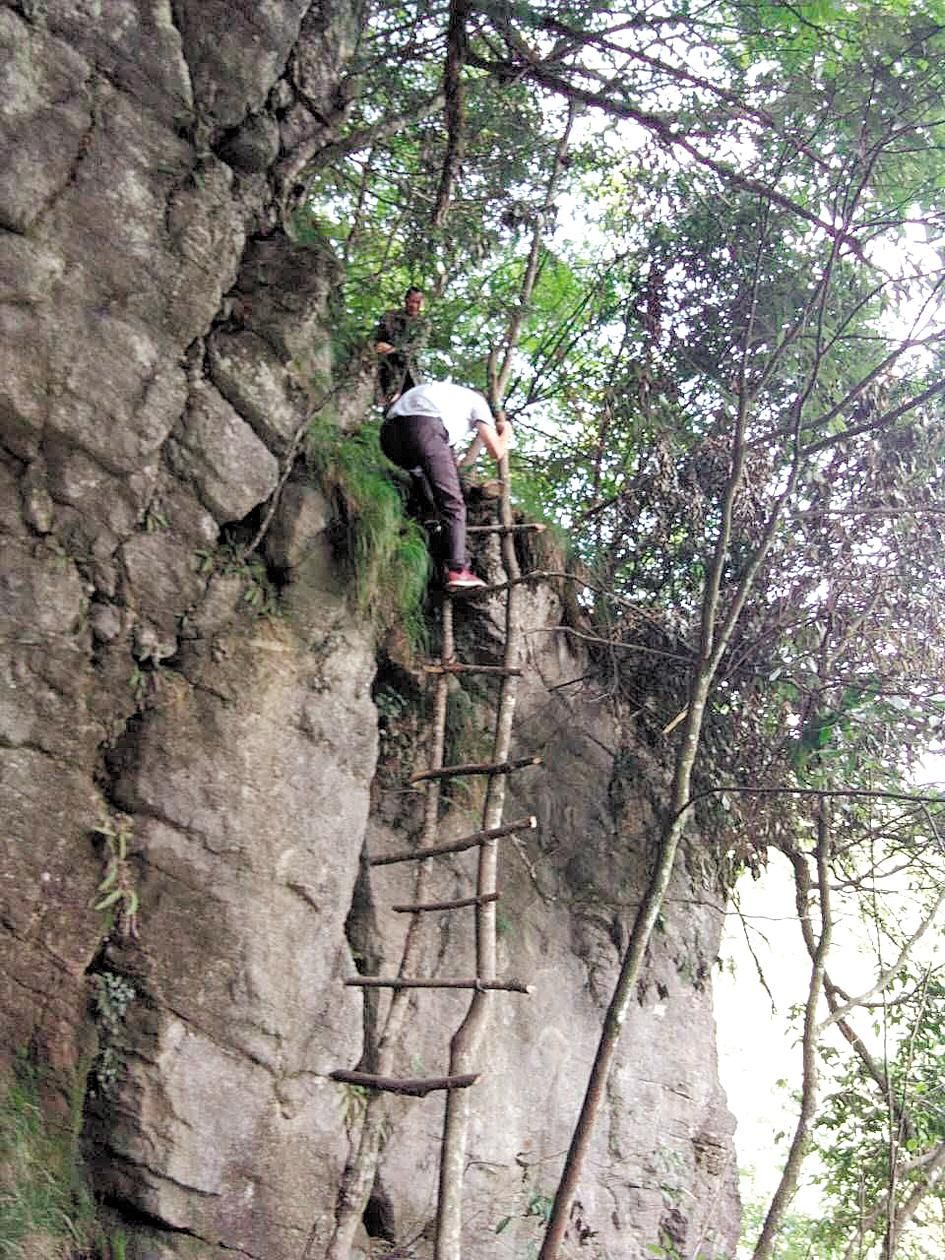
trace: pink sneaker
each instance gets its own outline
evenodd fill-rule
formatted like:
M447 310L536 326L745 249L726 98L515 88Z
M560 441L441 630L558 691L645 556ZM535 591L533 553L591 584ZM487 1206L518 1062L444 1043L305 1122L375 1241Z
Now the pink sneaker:
M455 592L480 588L484 588L487 584L467 567L459 570L447 570L445 589L450 592Z

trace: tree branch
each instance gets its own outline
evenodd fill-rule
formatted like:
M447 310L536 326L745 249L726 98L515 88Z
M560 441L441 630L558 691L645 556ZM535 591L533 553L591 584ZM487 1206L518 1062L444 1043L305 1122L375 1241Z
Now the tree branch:
M470 52L467 59L469 64L485 70L501 79L520 74L570 101L601 110L611 116L635 121L665 146L685 153L698 164L716 174L726 182L766 198L815 227L825 235L844 245L856 256L864 261L861 244L856 237L839 229L798 202L761 181L746 175L700 151L683 133L674 130L670 119L616 100L609 96L578 87L534 61L518 67L513 61L495 62Z
M462 71L465 64L468 44L466 28L471 9L471 0L450 0L449 20L447 30L447 48L442 89L445 102L445 118L447 130L447 147L443 162L431 220L433 227L442 227L446 219L465 147L465 116Z

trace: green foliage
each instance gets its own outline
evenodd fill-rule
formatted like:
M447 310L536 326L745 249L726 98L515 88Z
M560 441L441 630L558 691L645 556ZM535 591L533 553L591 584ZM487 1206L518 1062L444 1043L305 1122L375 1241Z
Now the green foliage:
M423 705L415 695L406 693L395 684L385 682L375 687L373 698L378 714L379 756L377 773L384 783L400 786L413 770L413 763L426 721Z
M362 1122L366 1109L368 1098L368 1092L365 1087L348 1082L340 1082L340 1105L342 1116L342 1120L345 1130L350 1131Z
M817 1232L819 1221L797 1212L786 1215L779 1230L775 1253L775 1260L837 1260L838 1252L817 1239ZM743 1209L741 1244L739 1255L750 1255L754 1242L760 1232L767 1210L767 1205L757 1200L745 1202Z
M37 1254L33 1247L41 1239L42 1255L66 1260L75 1254L88 1254L97 1234L94 1204L79 1163L76 1125L62 1119L50 1119L41 1108L38 1077L24 1060L19 1059L12 1076L0 1083L0 1259L13 1260Z
M195 553L199 573L206 576L215 572L239 577L243 583L242 599L247 608L259 616L272 617L279 615L278 593L261 558L255 554L247 555L241 545L235 542L225 542L213 550L201 549Z
M495 928L497 939L510 938L514 931L514 921L507 911L501 908L497 908L495 919Z
M126 817L106 817L94 832L102 838L104 848L105 870L97 888L93 908L105 915L105 934L116 931L123 936L136 936L139 899L128 857L129 844L131 837L131 823Z
M24 1055L19 1055L10 1074L0 1076L0 1260L26 1260L39 1255L48 1260L125 1260L128 1242L125 1233L106 1224L99 1213L84 1170L78 1143L82 1111L80 1093L72 1100L68 1115L43 1107L41 1077Z
M802 858L816 843L823 803L781 791L902 790L920 754L943 735L945 423L940 392L945 329L940 298L945 229L940 210L945 174L941 135L945 41L941 0L812 0L794 6L763 0L617 15L599 0L573 7L536 1L478 8L467 29L469 58L464 74L469 141L446 231L430 231L429 212L448 139L438 118L424 111L440 80L445 30L425 4L375 10L354 67L364 87L351 121L356 133L385 118L408 120L317 171L310 204L347 265L345 334L354 345L411 281L428 289L433 336L426 369L483 387L488 353L500 350L515 318L534 227L542 227L536 286L523 317L506 398L516 431L514 493L530 514L558 521L583 575L583 623L607 650L608 680L662 760L673 755L691 662L731 612L734 626L707 705L694 784L717 794L699 817L725 843L732 867L762 865L772 844ZM930 857L939 813L831 796L832 875L847 915L861 913L866 890L890 899L875 925L899 949L891 873L925 906L942 873ZM596 106L580 117L552 199L545 195L569 93ZM857 1125L879 1132L878 1112L852 1107L835 1143L854 1169ZM780 1255L820 1257L807 1221L786 1220ZM451 706L450 743L471 751L479 732L462 702ZM721 557L716 626L701 626L715 548ZM529 1219L525 1197L496 1232ZM877 1179L863 1182L874 1201L883 1194ZM837 1179L837 1197L862 1193ZM741 473L728 514L733 466Z
M489 683L472 676L466 676L461 686L452 687L448 696L445 733L444 764L482 763L491 760L494 743L494 699L489 690ZM458 808L473 811L480 807L487 782L482 776L458 777L445 780L441 788L444 798Z
M134 985L124 976L106 970L94 974L94 1007L99 1038L98 1053L92 1068L92 1073L99 1093L107 1098L114 1094L124 1063L120 1042L122 1030L128 1009L137 995Z
M883 1091L874 1080L865 1079L861 1064L845 1062L828 1049L826 1056L834 1081L817 1116L816 1147L821 1170L816 1179L830 1208L812 1234L826 1249L846 1241L859 1231L864 1250L881 1239L886 1227L889 1185L893 1180L893 1202L901 1205L924 1176L923 1167L945 1139L945 985L931 976L918 977L904 970L893 992L888 995L874 1029L891 1049L884 1066L889 1086ZM929 1224L936 1210L940 1222L945 1220L945 1187L932 1187L922 1217ZM917 1255L928 1254L922 1235L915 1239L903 1238L901 1255L909 1255L913 1245L918 1247ZM870 1213L864 1214L857 1205L870 1204Z
M515 1229L517 1242L524 1242L525 1248L521 1254L534 1257L537 1253L538 1242L550 1218L554 1200L552 1195L532 1185L532 1170L520 1155L516 1161L522 1169L521 1183L513 1210L502 1216L494 1226L494 1233L499 1236L511 1227ZM573 1221L576 1236L580 1236L585 1228L581 1215L581 1208L578 1204ZM593 1231L587 1229L586 1239L593 1237Z
M158 507L152 504L145 509L142 525L144 532L149 533L153 533L169 529L170 525L167 515Z
M423 608L430 571L430 561L426 538L419 526L405 515L403 501L393 469L380 452L377 423L366 424L357 433L345 435L332 425L316 419L308 434L307 453L313 476L333 502L343 529L342 541L357 609L381 627L400 626L416 647L426 637Z
M708 703L695 788L733 786L699 816L726 844L732 867L762 865L769 844L803 855L813 847L822 815L809 796L786 797L777 790L901 789L922 750L942 738L945 590L942 574L945 424L940 398L943 321L941 316L943 31L941 0L813 0L794 6L763 0L619 16L598 0L572 7L534 1L478 8L469 24L465 78L468 143L446 231L430 231L429 213L448 140L438 117L424 111L440 80L445 29L425 4L373 12L353 67L364 87L351 116L354 132L399 116L406 123L323 166L313 178L311 207L346 263L344 334L353 346L411 281L428 289L433 335L426 369L483 387L488 352L500 349L516 313L534 226L542 226L537 282L523 319L506 400L516 429L514 493L529 513L560 522L587 581L581 612L607 649L609 685L633 707L639 732L665 760L678 736L687 672L700 647L707 574L720 545L719 613L738 615ZM834 879L855 898L897 868L921 901L940 874L926 856L936 819L850 797L830 805ZM545 195L568 92L596 102L579 120L551 205ZM452 703L449 735L458 760L477 760L475 717ZM806 1223L784 1224L784 1255L800 1254ZM772 516L793 465L797 489L774 526ZM730 518L724 516L734 460L744 460ZM891 907L881 929L898 945Z

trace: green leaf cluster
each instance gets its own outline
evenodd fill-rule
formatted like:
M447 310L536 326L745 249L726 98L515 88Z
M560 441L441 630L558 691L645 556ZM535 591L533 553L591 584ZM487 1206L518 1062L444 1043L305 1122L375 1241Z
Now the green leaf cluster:
M859 1235L863 1249L879 1245L886 1229L890 1199L900 1206L924 1179L929 1158L945 1140L945 986L936 978L903 971L877 1016L874 1031L891 1050L882 1063L887 1082L885 1090L870 1081L852 1064L839 1065L817 1119L815 1144L820 1170L817 1179L829 1209L812 1234L825 1249ZM945 1188L933 1182L919 1220L925 1228L902 1237L897 1254L907 1258L928 1256L937 1219L940 1237L945 1226Z

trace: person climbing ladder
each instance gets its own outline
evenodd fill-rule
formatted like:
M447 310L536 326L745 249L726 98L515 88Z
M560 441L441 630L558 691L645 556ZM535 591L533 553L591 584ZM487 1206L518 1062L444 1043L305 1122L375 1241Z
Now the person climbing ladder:
M380 432L380 447L389 460L408 472L420 494L435 508L446 530L447 553L445 583L446 590L454 592L482 587L486 584L469 569L466 548L466 508L453 447L478 438L497 463L508 450L512 436L511 426L502 412L494 418L486 398L472 389L449 382L428 382L409 389L388 407Z

